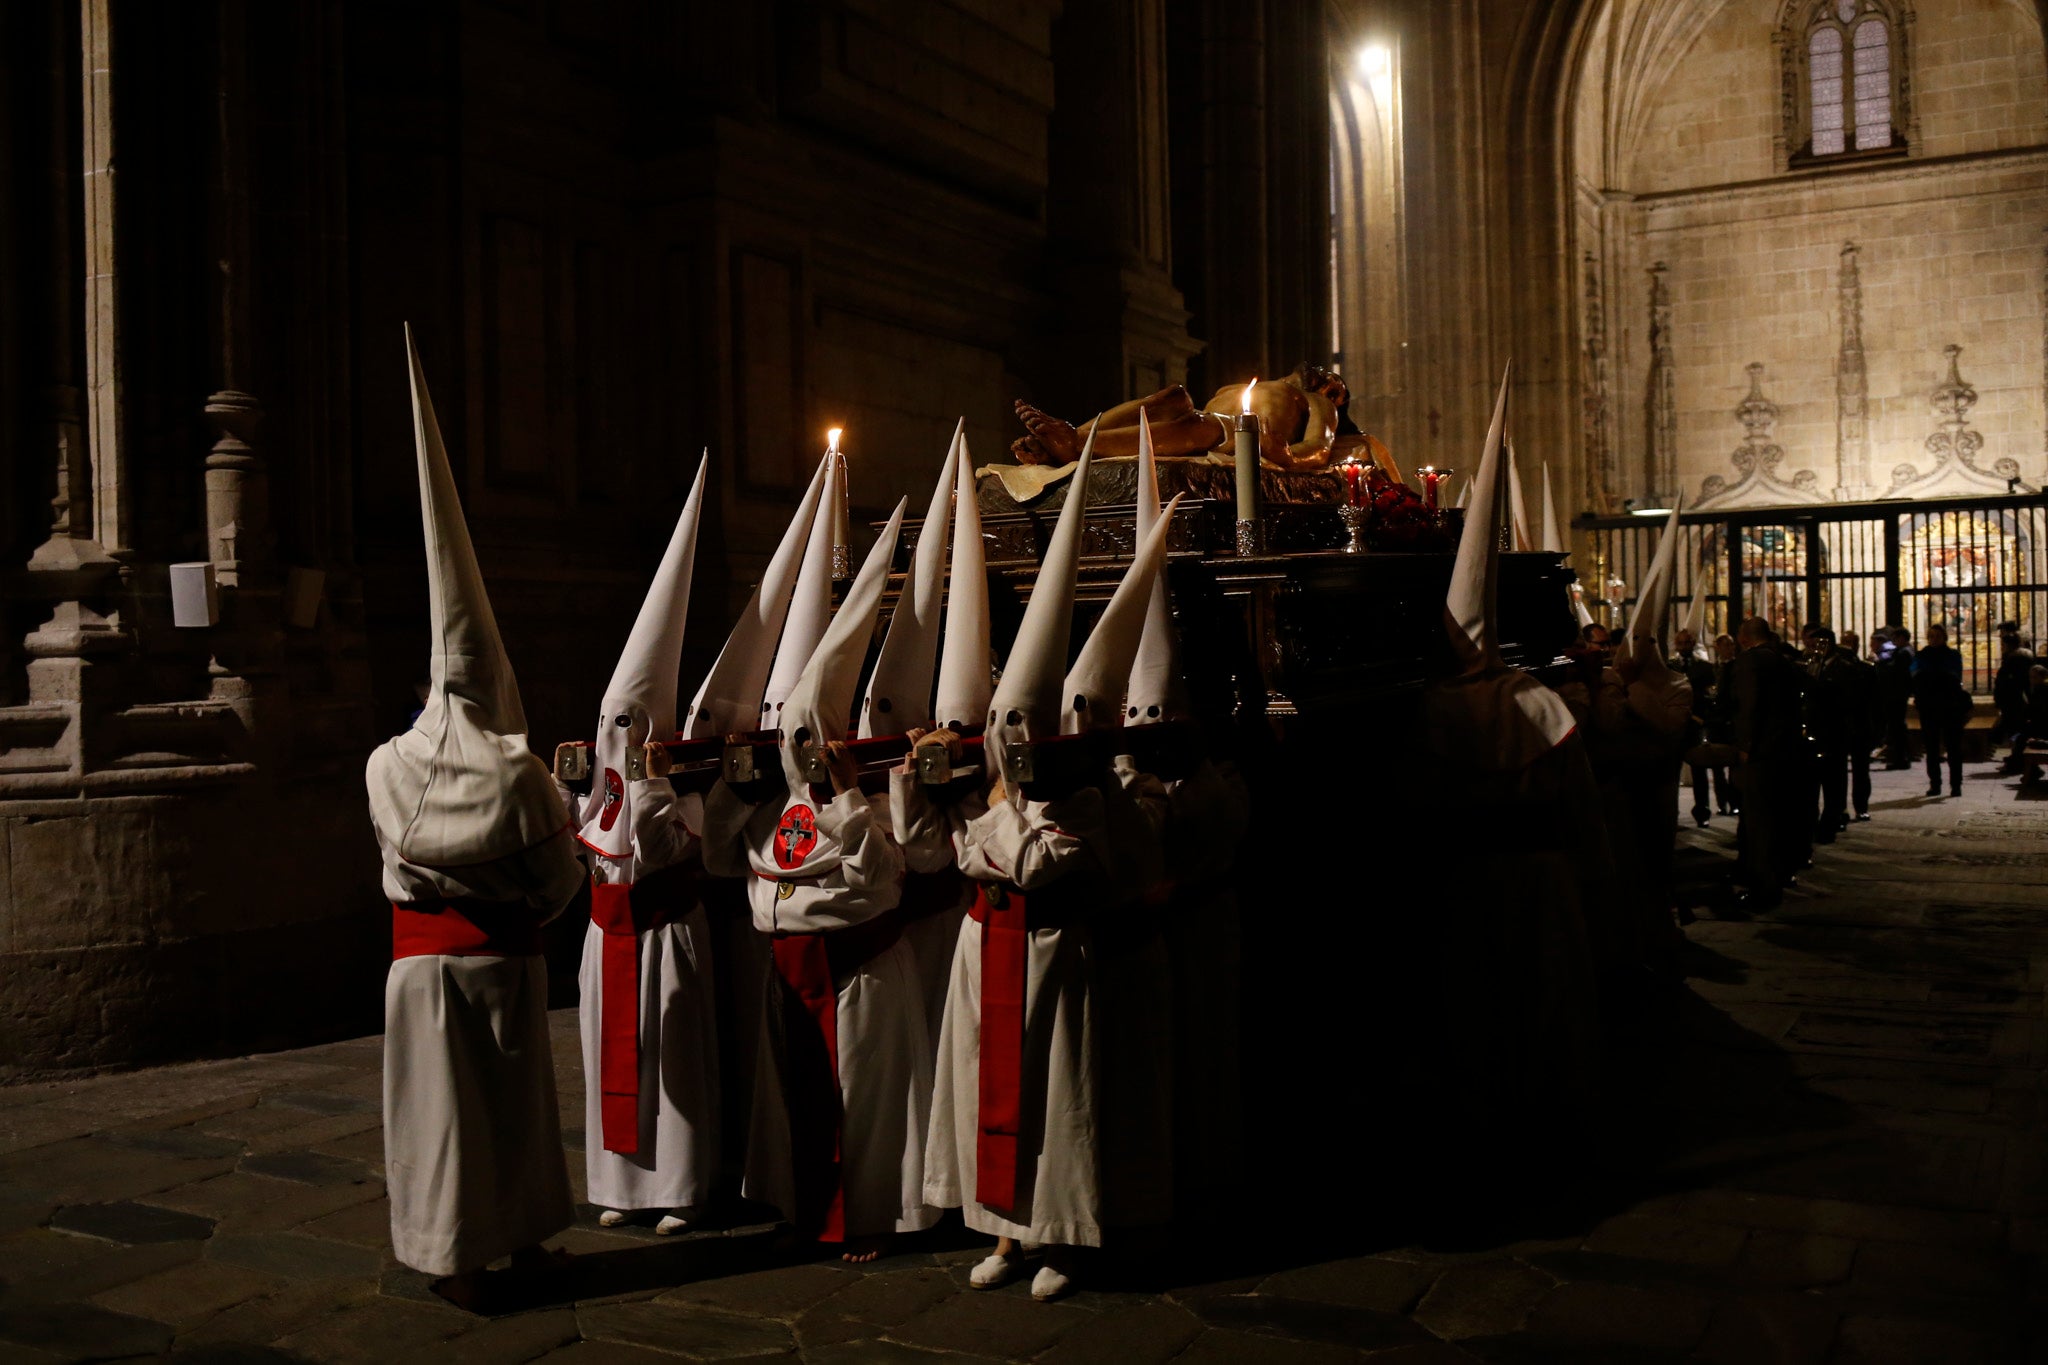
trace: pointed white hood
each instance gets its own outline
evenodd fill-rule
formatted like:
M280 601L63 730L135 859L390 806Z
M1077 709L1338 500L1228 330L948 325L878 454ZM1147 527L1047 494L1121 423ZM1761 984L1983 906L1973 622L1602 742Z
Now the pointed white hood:
M804 550L818 517L826 476L826 465L822 460L758 585L754 589L719 656L683 718L682 735L685 739L712 738L759 728L763 690L788 611Z
M1507 462L1507 477L1513 548L1518 551L1526 551L1536 548L1533 530L1526 506L1512 440L1506 440Z
M1045 553L1013 645L991 702L985 740L998 771L1008 780L1006 747L1009 743L1046 739L1060 734L1066 703L1063 694L1082 535L1086 518L1086 495L1092 456L1092 433L1067 484L1067 497Z
M918 536L914 554L859 711L858 737L902 734L912 728L929 729L932 725L931 699L941 631L942 607L947 567L948 525L956 480L963 418L953 437Z
M632 855L632 785L626 781L626 753L651 739L665 740L676 732L677 685L708 460L707 451L670 541L602 699L595 738L592 788L574 813L582 844L613 859Z
M1706 599L1705 586L1696 576L1683 629L1694 637L1694 654L1705 658L1704 645L1700 637L1705 615Z
M754 729L777 729L786 699L824 634L832 615L833 562L837 511L844 499L843 464L830 455L826 456L823 495L806 547L780 640L767 679Z
M1164 552L1154 579L1142 634L1129 678L1124 719L1126 724L1154 724L1184 710L1177 656L1177 635L1172 615ZM1160 511L1155 457L1145 414L1141 409L1136 517L1136 537L1141 544L1157 523L1171 519Z
M431 868L474 865L515 855L560 833L567 819L547 767L529 751L520 697L486 593L409 325L406 331L430 608L430 694L411 729L379 746L367 761L366 782L372 819L383 841L407 862Z
M1502 450L1509 381L1504 374L1477 474L1471 484L1471 501L1461 537L1446 603L1446 624L1453 646L1464 666L1460 675L1434 683L1424 698L1424 715L1430 746L1438 756L1466 768L1508 773L1526 766L1569 737L1576 723L1561 699L1531 676L1506 665L1499 652L1497 594L1500 530L1507 512L1506 465Z
M1126 692L1165 555L1165 545L1172 511L1179 505L1178 495L1142 538L1126 572L1063 682L1061 732L1071 734L1120 726Z
M1637 605L1630 622L1630 651L1641 658L1646 672L1663 671L1665 667L1662 634L1674 585L1675 561L1678 542L1679 509L1675 504L1666 521L1649 573L1639 590Z
M1542 503L1543 535L1542 549L1550 553L1567 554L1569 549L1557 512L1550 466L1546 461L1543 467L1543 499Z
M963 430L957 441L951 556L947 585L943 648L940 657L933 718L939 725L951 728L981 726L989 709L992 687L990 619L984 545L972 462Z

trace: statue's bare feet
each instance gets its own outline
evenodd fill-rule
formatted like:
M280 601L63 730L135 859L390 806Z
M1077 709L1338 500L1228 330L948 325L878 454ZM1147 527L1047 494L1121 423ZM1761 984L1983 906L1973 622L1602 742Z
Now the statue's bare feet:
M1019 399L1015 404L1017 415L1031 435L1049 458L1040 462L1062 465L1074 462L1079 456L1081 441L1075 426Z

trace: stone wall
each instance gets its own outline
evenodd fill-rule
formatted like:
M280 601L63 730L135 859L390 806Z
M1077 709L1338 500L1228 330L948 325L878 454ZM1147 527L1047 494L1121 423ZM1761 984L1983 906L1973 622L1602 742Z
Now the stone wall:
M1576 229L1605 286L1609 354L1608 434L1617 449L1614 497L1698 496L1708 476L1737 480L1729 458L1744 436L1733 410L1751 388L1745 366L1763 364L1762 389L1781 409L1773 437L1786 450L1781 474L1812 470L1819 497L1881 494L1897 465L1914 462L1935 425L1929 397L1947 375L1946 345L1961 345L1961 375L1980 395L1971 419L1986 441L1983 462L2010 455L2034 483L2048 475L2048 401L2043 398L2043 269L2048 227L2048 70L2036 8L2009 1L1932 0L1912 7L1899 123L1915 135L1902 156L1806 167L1786 163L1776 33L1781 0L1731 0L1718 6L1673 7L1654 0L1615 0L1605 14L1573 125L1582 204ZM1654 288L1667 292L1670 326L1661 363L1652 340ZM1675 480L1658 474L1660 440L1674 452ZM1667 369L1672 400L1663 418L1657 395Z

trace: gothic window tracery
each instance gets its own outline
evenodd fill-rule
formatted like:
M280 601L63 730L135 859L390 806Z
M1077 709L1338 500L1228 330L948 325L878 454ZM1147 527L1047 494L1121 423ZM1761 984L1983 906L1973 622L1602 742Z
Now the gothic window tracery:
M1788 6L1778 40L1787 62L1786 138L1787 167L1905 152L1907 147L1905 107L1911 90L1905 76L1907 26L1912 18L1903 0L1813 0Z

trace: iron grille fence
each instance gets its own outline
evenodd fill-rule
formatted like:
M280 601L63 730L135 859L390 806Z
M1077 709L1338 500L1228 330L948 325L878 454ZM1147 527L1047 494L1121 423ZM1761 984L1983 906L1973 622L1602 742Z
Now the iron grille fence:
M2023 637L2048 646L2048 493L1972 499L1855 503L1682 514L1671 614L1674 624L1691 624L1703 643L1755 615L1795 641L1803 624L1816 621L1859 636L1867 655L1873 629L1903 625L1921 643L1930 624L1945 625L1966 666L1966 682L1974 693L1988 693L1998 663L1998 623L2017 620ZM1630 617L1668 515L1578 518L1573 527L1590 539L1590 561L1575 564L1590 613L1604 624L1618 628Z

